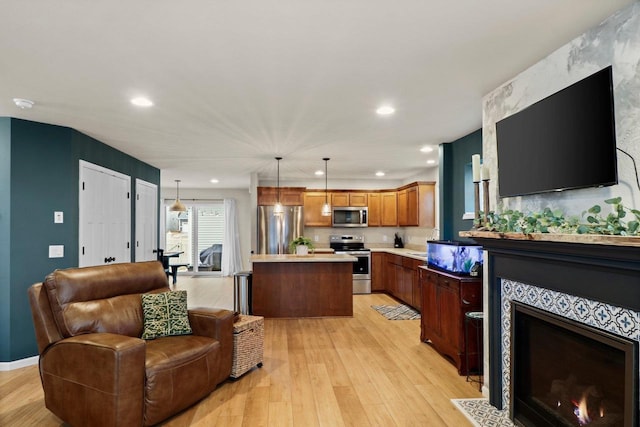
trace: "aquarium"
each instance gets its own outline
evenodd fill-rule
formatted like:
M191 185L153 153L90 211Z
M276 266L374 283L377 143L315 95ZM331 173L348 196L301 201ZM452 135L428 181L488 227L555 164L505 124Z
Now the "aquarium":
M459 275L469 275L475 263L482 265L483 257L482 246L453 241L427 241L427 262L428 266Z

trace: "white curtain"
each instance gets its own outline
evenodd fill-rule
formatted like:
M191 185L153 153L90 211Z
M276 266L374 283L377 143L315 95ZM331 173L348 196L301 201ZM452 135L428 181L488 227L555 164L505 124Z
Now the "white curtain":
M221 262L221 272L222 276L230 276L241 270L243 265L240 247L236 203L235 199L224 199L225 223L225 228L222 251Z

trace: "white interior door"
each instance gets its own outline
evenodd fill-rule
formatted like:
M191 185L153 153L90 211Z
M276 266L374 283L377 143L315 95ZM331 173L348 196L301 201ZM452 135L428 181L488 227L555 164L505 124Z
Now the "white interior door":
M157 254L153 251L158 248L157 234L158 226L158 192L157 185L136 178L136 220L135 225L136 235L135 262L157 260Z
M131 256L130 243L131 229L130 177L97 165L80 160L79 207L79 267L116 263L130 262Z

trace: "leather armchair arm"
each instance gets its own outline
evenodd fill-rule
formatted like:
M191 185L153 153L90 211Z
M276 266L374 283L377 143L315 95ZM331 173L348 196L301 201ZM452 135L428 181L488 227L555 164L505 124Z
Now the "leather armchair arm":
M207 336L221 341L225 336L233 335L233 325L234 317L233 312L225 309L194 308L188 310L190 324L194 335Z
M57 415L72 425L88 425L98 420L105 425L142 425L145 372L145 341L137 338L107 333L94 333L75 336L61 340L49 346L40 357L40 369L45 395L45 405Z
M220 382L229 376L231 372L233 351L233 334L234 312L224 309L196 308L188 310L190 324L194 335L207 336L215 339L219 341L221 348L221 359L220 372L218 382Z

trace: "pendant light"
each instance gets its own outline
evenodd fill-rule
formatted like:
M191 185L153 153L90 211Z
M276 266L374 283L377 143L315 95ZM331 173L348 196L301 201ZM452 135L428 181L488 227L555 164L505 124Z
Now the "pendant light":
M325 202L323 206L322 205L321 215L324 216L331 216L331 208L328 202L327 183L327 168L328 162L331 158L322 158L325 162Z
M275 206L274 204L273 213L275 215L281 215L285 212L284 211L283 207L280 201L280 184L279 186L280 173L279 168L280 160L282 160L282 157L274 157L277 161L277 198Z
M175 180L177 187L176 199L174 203L169 207L169 210L175 212L183 212L187 211L187 210L186 206L182 203L181 202L179 198L179 184L182 180Z

